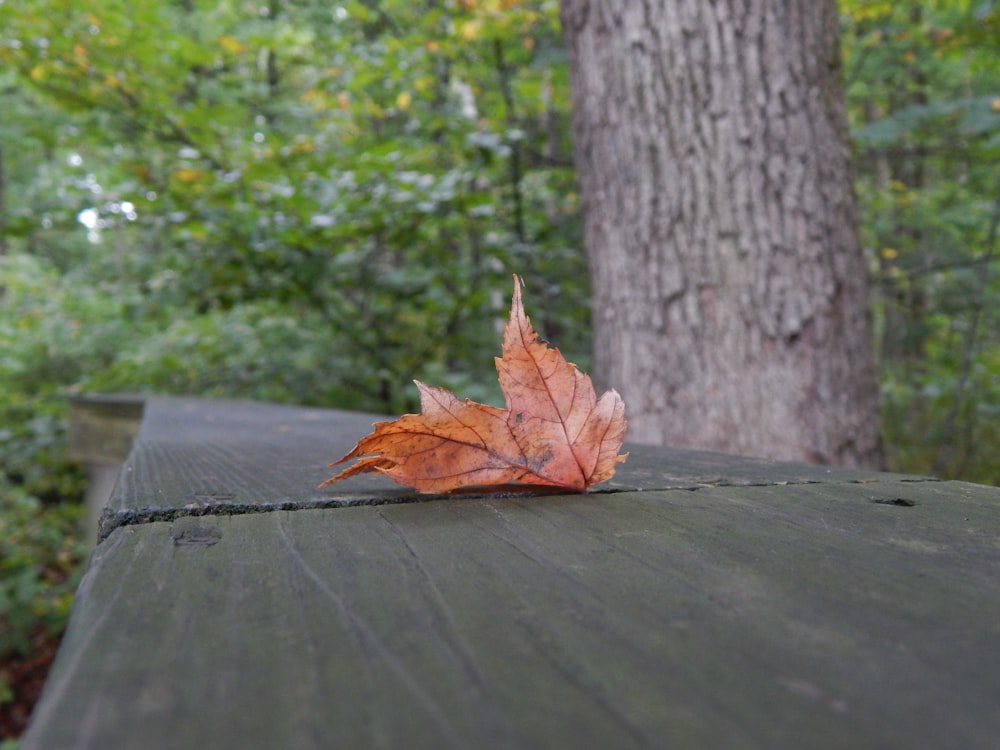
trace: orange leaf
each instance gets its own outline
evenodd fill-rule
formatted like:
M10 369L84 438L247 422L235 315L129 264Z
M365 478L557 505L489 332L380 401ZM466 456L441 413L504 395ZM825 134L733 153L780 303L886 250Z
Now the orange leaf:
M504 331L502 356L495 361L507 406L506 410L456 398L450 391L416 382L421 398L421 414L407 414L392 422L376 422L373 433L361 439L352 451L331 466L353 459L361 460L321 484L320 488L344 478L367 472L380 472L423 493L442 493L463 489L521 485L581 491L610 478L628 454L619 454L626 430L623 401L614 389L597 398L590 379L538 337L523 309L520 278L515 277L511 314Z

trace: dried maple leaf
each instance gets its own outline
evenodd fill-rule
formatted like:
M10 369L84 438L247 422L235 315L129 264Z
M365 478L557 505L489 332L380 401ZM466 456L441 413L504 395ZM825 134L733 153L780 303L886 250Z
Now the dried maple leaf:
M420 392L421 414L407 414L394 421L375 423L373 433L361 439L353 450L330 466L357 458L358 462L322 483L320 487L357 474L378 471L423 493L443 493L463 489L517 485L556 488L579 491L609 479L628 454L619 454L626 430L623 401L617 392L610 389L598 399L589 377L538 337L522 307L520 279L515 275L511 314L504 331L502 357L495 360L507 408L503 409L459 399L450 392L415 381Z

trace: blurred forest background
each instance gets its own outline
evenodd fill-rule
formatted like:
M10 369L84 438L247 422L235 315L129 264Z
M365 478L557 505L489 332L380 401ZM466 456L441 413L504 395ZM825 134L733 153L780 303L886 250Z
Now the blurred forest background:
M344 0L154 0L150 1L0 0L0 666L0 707L16 705L17 667L53 642L66 620L84 549L80 533L82 473L65 460L66 396L79 392L156 392L241 397L394 413L415 409L414 376L478 400L497 401L493 363L513 270L525 276L535 326L586 370L590 361L588 283L569 133L570 92L556 0ZM1000 259L997 254L1000 195L1000 2L979 0L841 0L845 76L866 247L870 260L889 469L1000 484Z

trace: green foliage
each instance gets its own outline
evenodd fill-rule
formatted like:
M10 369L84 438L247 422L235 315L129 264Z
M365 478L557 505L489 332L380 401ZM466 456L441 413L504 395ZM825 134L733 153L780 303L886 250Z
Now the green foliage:
M107 3L92 11L65 0L35 0L35 12L13 14L0 56L14 68L21 112L37 109L40 96L73 109L73 126L49 138L50 173L37 192L56 186L63 208L38 202L17 208L33 230L14 244L72 269L83 264L139 297L133 319L144 343L132 352L126 339L110 372L90 370L81 387L225 391L388 411L415 404L410 378L444 372L484 377L496 347L494 325L504 311L511 272L522 273L544 319L537 322L578 360L586 354L586 280L567 131L568 90L553 2L347 3L334 7L317 2L146 4ZM224 339L266 320L309 328L287 337L249 334L249 346L268 344L255 360ZM82 249L77 213L89 210L99 223ZM330 347L304 356L297 346ZM317 364L328 374L325 380L308 367ZM18 127L32 131L27 114ZM205 341L183 348L193 336Z
M128 326L130 301L113 285L104 285L76 273L61 273L50 261L21 253L0 258L0 352L0 463L1 473L26 486L29 492L43 498L72 498L81 495L80 476L64 463L64 439L66 408L65 388L92 370L106 366L114 357Z
M86 545L82 542L83 509L78 503L64 503L45 506L21 487L11 484L0 473L0 660L10 653L28 654L32 637L40 632L56 634L62 631L68 618L74 592L78 583ZM0 701L9 689L0 680Z
M996 56L1000 9L995 2L862 2L843 0L849 105L854 124L864 236L871 253L877 288L877 310L886 438L893 469L1000 483L1000 465L995 447L1000 439L1000 334L1000 257L996 227L1000 218L1000 182L995 169L1000 153L1000 57Z

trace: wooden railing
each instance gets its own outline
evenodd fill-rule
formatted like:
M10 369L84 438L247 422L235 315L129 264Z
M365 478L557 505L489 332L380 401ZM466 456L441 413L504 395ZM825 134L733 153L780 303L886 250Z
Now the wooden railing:
M371 427L371 415L250 403L155 398L147 401L141 429L102 517L102 537L79 589L69 628L21 750L204 748L996 748L1000 725L1000 489L927 478L776 463L716 454L636 447L614 480L587 495L420 497L379 477L358 477L319 492L327 461L343 454Z

